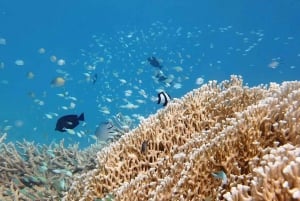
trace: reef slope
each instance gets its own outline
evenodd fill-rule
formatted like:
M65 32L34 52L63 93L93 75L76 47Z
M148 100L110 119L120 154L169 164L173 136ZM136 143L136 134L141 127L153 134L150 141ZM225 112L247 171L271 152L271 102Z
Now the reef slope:
M243 85L242 77L232 76L230 81L219 83L212 81L178 99L173 100L168 106L146 119L135 129L121 137L118 141L98 152L97 157L98 164L96 169L83 174L75 179L69 191L65 196L63 200L95 200L107 196L119 200L252 200L287 200L300 199L300 157L299 140L300 124L300 82L285 82L281 84L271 83L267 86L249 87Z

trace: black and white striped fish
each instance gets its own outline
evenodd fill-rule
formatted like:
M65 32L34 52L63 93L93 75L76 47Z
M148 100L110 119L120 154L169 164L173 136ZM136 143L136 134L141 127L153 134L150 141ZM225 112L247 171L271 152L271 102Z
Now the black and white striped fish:
M161 104L161 102L163 106L166 106L171 99L171 98L168 93L164 92L159 92L157 96L158 96L158 99L157 104Z

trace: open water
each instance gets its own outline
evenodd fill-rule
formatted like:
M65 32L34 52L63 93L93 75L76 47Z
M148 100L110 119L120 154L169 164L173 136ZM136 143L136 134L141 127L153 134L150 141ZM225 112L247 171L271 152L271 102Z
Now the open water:
M32 141L43 144L48 144L65 139L66 143L80 143L81 147L85 147L95 142L94 132L98 124L119 116L128 119L132 122L130 127L136 127L141 120L164 106L156 104L158 91L165 91L173 98L177 98L211 80L221 81L234 74L243 76L244 82L251 86L291 80L299 80L300 70L300 2L296 0L250 1L227 1L167 0L163 1L155 0L104 1L100 0L74 1L29 1L1 0L0 5L0 107L0 132L8 134L7 141ZM84 111L85 121L72 130L63 133L54 130L58 118L64 115L73 114L78 115ZM163 66L160 70L150 65L146 59L154 55ZM157 73L162 73L169 80L161 82L156 77Z

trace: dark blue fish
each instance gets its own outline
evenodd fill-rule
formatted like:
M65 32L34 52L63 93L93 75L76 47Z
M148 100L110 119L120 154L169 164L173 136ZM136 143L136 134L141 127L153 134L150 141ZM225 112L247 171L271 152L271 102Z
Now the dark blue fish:
M163 74L164 73L160 70L156 72L155 76L159 82L163 82L167 80L167 77Z
M147 59L150 64L154 67L157 67L161 69L163 67L157 59L153 56L152 56Z
M95 84L98 78L98 77L97 73L93 75L92 81L93 85Z
M55 130L62 132L66 132L67 130L65 129L73 129L77 126L79 125L79 121L84 121L84 113L80 113L82 114L80 116L74 115L67 115L60 117L57 121Z
M166 106L171 99L171 98L168 93L164 92L161 92L157 94L158 98L157 104L158 104L162 103L164 107L165 106Z

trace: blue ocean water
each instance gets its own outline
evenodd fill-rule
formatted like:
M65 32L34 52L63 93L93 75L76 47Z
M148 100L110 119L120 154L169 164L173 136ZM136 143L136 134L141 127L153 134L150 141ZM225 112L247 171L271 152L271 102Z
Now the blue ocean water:
M229 79L230 74L242 75L248 86L293 80L299 80L300 70L300 2L295 0L279 1L236 1L224 2L215 0L204 2L193 0L187 1L171 0L161 1L157 0L145 1L138 0L124 1L111 1L91 0L78 2L70 1L18 1L2 0L0 4L0 89L1 93L0 132L8 134L8 141L34 141L38 143L47 144L65 139L65 143L80 143L82 148L94 143L92 136L97 125L119 114L130 117L135 127L141 118L154 113L163 106L156 104L157 90L163 90L169 93L172 98L179 98L193 89L201 86L201 81ZM85 113L85 122L74 129L76 134L58 132L54 130L57 119L61 116L69 114L78 114ZM148 56L155 56L163 64L162 73L172 81L166 83L157 81L155 76L159 70L147 62ZM50 83L58 76L66 81L63 86L54 86ZM94 84L93 79L96 73L98 77Z

